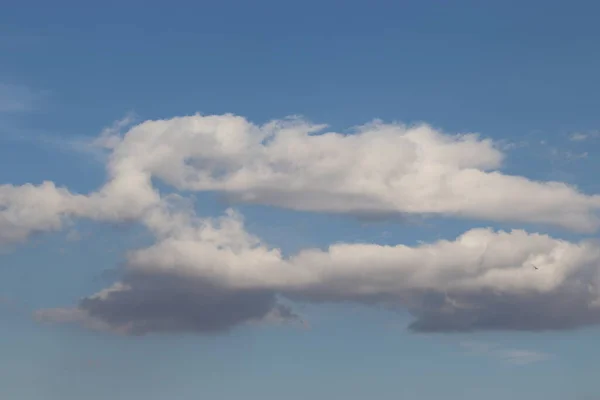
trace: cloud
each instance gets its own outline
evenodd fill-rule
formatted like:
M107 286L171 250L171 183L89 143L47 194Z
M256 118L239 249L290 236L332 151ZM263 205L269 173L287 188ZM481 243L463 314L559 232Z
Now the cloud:
M497 344L473 341L465 341L460 343L460 346L472 354L487 356L500 359L501 360L516 365L525 365L549 360L552 356L546 353L529 350L504 348Z
M552 161L561 162L568 162L566 163L573 162L579 160L586 159L590 156L588 152L574 152L569 150L565 150L553 147L549 149L549 154Z
M233 287L216 280L209 274L188 274L175 268L161 271L151 265L138 267L127 268L122 280L108 288L81 300L77 308L39 310L35 315L39 320L53 322L76 323L92 330L131 335L143 335L149 333L175 333L190 332L206 334L225 332L238 325L264 321L274 323L305 323L290 308L280 303L275 290L266 286ZM143 222L160 239L176 238L195 240L193 244L200 257L195 261L209 268L224 268L222 257L235 257L237 262L246 263L249 268L253 268L251 259L254 254L257 262L268 262L269 258L280 262L280 254L277 250L269 257L268 252L254 247L259 241L243 230L240 216L232 212L217 220L201 220L190 214L191 210L185 208L185 201L177 196L166 197L164 204L146 217ZM172 253L166 257L178 256Z
M26 184L21 186L7 185L0 185L0 243L11 243L27 239L32 233L57 230L61 228L65 217L76 212L78 208L77 200L82 198L71 194L68 190L56 187L53 182L45 182L39 185Z
M571 141L576 141L581 142L600 137L600 132L592 132L584 133L578 132L570 135L570 137L569 137Z
M83 300L74 311L114 328L140 332L188 330L199 332L211 331L208 327L228 328L251 319L260 319L277 310L299 321L290 309L281 309L274 300L276 295L295 300L314 302L353 302L409 311L416 318L409 328L417 332L439 332L493 330L525 330L530 331L571 329L600 323L600 248L592 242L573 243L519 230L505 232L474 228L452 241L444 240L412 247L403 245L385 246L370 244L335 244L325 250L307 249L285 258L279 249L271 248L245 231L241 216L233 212L218 219L200 219L185 213L169 214L163 211L146 220L146 224L157 235L157 242L149 247L132 251L128 255L124 279L111 288ZM243 303L253 312L237 314L232 309L245 310ZM225 321L219 319L224 312L232 318Z
M320 133L325 127L297 119L274 121L258 126L230 114L217 116L196 115L141 123L122 133L131 120L118 123L93 142L107 150L107 181L97 190L87 194L74 193L53 183L0 186L0 242L13 243L25 240L34 233L62 229L71 218L86 218L98 221L142 223L156 238L154 245L129 252L123 275L115 285L83 299L73 308L40 310L39 319L76 323L90 328L126 334L144 334L154 332L222 332L241 324L263 321L299 321L299 317L280 302L280 298L316 302L348 301L406 310L416 318L409 328L417 333L483 330L549 330L571 329L600 323L600 247L593 241L570 242L519 230L472 229L455 238L417 245L335 244L326 249L305 249L288 257L245 230L242 216L231 210L221 218L202 218L196 215L192 201L176 193L161 193L153 184L158 180L177 191L218 191L236 200L298 210L380 216L433 215L497 221L536 222L590 233L599 228L600 195L586 195L561 182L541 182L500 173L504 155L491 140L473 134L449 135L425 125L410 127L378 121L356 128L354 134Z
M156 205L160 202L160 195L152 186L150 177L133 171L123 171L120 175L116 176L98 191L88 195L84 195L70 192L67 188L56 186L52 181L46 181L38 185L28 184L18 186L9 184L0 185L0 244L10 244L24 241L34 234L42 232L56 231L62 229L67 221L73 218L88 218L96 221L117 222L138 221L149 208Z
M57 322L78 323L89 329L127 335L144 335L148 333L183 333L190 332L206 334L213 334L225 332L238 325L262 320L299 321L299 317L287 307L279 303L274 292L267 290L232 290L214 286L200 279L189 280L168 274L158 275L147 275L129 276L126 280L95 295L82 300L77 308L40 310L36 315L39 320Z
M48 181L38 185L0 185L0 242L23 241L32 233L60 229L65 219L77 217L103 221L138 220L161 201L152 180L162 181L177 190L222 192L235 201L276 206L297 210L378 216L437 215L496 221L511 221L554 225L582 232L591 232L600 228L600 196L583 194L573 187L559 182L536 182L523 177L502 174L499 170L504 156L491 139L482 139L474 134L448 135L425 125L410 127L376 121L357 128L353 134L317 133L325 127L296 119L273 121L258 127L241 117L226 114L218 116L197 115L140 123L123 134L122 130L133 122L132 116L120 121L91 143L109 151L107 165L108 180L104 186L89 194L75 194Z
M130 127L137 119L135 113L129 112L122 118L116 121L110 126L102 130L102 131L98 137L91 142L92 146L108 149L113 149L117 147L122 140L123 130Z
M347 135L331 132L315 134L326 127L295 119L271 122L259 127L240 117L230 115L206 116L195 115L160 121L147 121L132 128L114 149L110 167L117 170L126 166L149 174L181 190L224 192L235 201L262 204L307 211L365 214L414 214L452 216L498 221L513 221L551 224L582 231L592 231L599 227L600 196L588 196L563 183L531 181L523 177L506 175L498 171L505 155L488 139L482 139L475 134L447 135L426 125L413 127L375 122L356 128L356 132Z

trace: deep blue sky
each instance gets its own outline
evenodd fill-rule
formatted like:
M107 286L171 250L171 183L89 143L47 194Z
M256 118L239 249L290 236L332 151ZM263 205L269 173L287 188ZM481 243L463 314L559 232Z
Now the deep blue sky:
M569 142L571 133L593 134L600 129L599 100L600 72L600 4L592 1L456 1L450 2L418 1L342 1L165 2L159 5L138 1L87 3L71 1L27 1L6 3L0 13L0 81L6 88L0 97L0 183L37 183L48 179L85 193L103 184L103 166L77 154L38 142L40 137L70 138L94 135L130 111L141 119L164 118L195 113L238 113L258 123L296 113L340 131L379 117L387 121L427 122L447 132L477 132L495 139L529 144L510 151L506 170L537 179L558 179L579 185L584 192L600 193L597 177L599 141ZM142 232L84 223L81 232L94 232L77 242L66 242L64 233L41 236L0 256L0 299L10 299L0 303L0 398L9 400L132 399L267 399L342 398L350 400L372 396L383 399L593 399L600 395L596 376L599 366L598 329L557 333L499 333L423 336L405 332L406 316L349 307L305 307L313 328L307 331L284 328L242 329L221 337L174 336L134 338L113 337L60 326L43 326L31 320L30 311L42 307L67 306L111 281L105 271L119 266L124 250L148 241ZM434 227L413 227L390 222L367 225L342 216L319 216L244 206L249 230L289 252L308 246L323 246L338 241L408 243L458 235L470 226L460 221L441 221ZM553 355L543 362L516 366L490 354L471 355L458 343L467 341L494 343L505 349L524 349ZM202 215L216 214L224 208L211 194L198 195ZM21 98L22 110L6 106ZM569 159L585 152L588 158ZM570 238L568 232L550 232Z

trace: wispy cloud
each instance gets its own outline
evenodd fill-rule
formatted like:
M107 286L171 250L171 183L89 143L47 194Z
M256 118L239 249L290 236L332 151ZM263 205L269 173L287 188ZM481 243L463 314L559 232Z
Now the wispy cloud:
M91 143L92 146L110 149L114 148L121 140L125 129L129 127L135 123L137 119L136 113L130 111L122 118L116 121L110 126L103 129L98 138Z
M588 160L590 155L588 151L580 151L567 148L564 144L560 145L554 145L546 140L542 140L539 142L540 146L540 151L538 154L544 159L550 162L552 166L552 169L548 175L553 179L561 179L568 180L574 178L568 173L563 169Z
M597 132L591 132L583 133L579 132L571 134L569 138L571 141L575 141L579 142L589 140L589 139L600 138L600 131L595 131Z
M516 365L523 365L535 363L548 360L552 357L550 354L530 350L506 348L494 343L481 342L477 341L464 341L460 343L460 347L466 350L468 353L483 356L492 357Z
M574 161L588 158L589 154L588 152L575 152L568 150L566 151L560 150L556 148L552 148L550 151L551 156L554 160L568 162L572 162Z

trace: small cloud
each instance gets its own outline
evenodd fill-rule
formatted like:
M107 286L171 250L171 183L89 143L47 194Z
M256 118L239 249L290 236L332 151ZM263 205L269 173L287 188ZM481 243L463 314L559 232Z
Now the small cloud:
M589 139L600 138L600 132L592 132L584 133L578 132L570 135L570 137L569 137L571 141L577 141L579 142L589 140Z
M547 360L552 357L548 354L531 350L503 348L497 344L484 342L472 341L465 341L460 343L460 347L461 347L471 354L491 357L502 360L511 364L518 365L526 365Z
M496 141L496 146L502 151L507 151L525 147L529 146L529 142L527 141L523 141L515 142L503 139L501 140Z
M570 150L563 150L562 148L550 147L548 151L550 160L554 163L569 163L574 162L580 160L584 160L588 158L589 154L587 151L583 152L574 152Z
M575 133L570 136L570 140L573 141L583 141L587 139L589 135L580 133Z
M588 152L577 153L573 153L573 152L568 151L564 153L566 158L571 161L573 160L584 159L588 158Z

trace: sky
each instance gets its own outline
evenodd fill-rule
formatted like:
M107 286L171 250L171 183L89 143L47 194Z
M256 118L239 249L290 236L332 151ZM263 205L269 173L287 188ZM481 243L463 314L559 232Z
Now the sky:
M376 398L387 399L600 399L598 383L600 316L600 184L597 179L600 146L598 2L587 1L345 1L168 2L158 6L139 1L105 2L94 7L73 1L42 2L38 0L8 3L0 14L0 388L3 399L233 399Z

